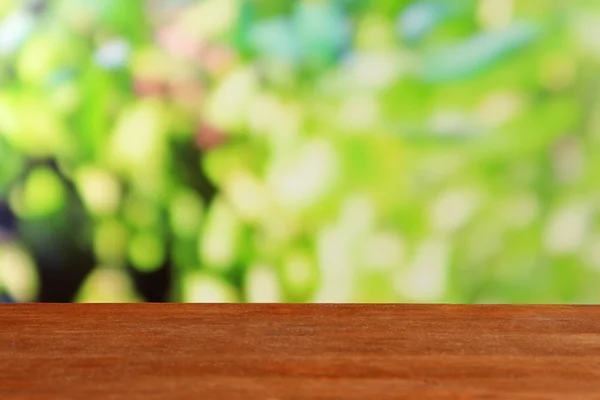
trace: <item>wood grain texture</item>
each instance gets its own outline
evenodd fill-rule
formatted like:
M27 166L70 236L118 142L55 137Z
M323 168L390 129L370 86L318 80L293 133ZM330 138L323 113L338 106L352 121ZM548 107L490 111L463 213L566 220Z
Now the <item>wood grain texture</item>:
M460 306L438 305L217 305L134 304L127 305L24 304L0 306L0 399L265 399L476 399L600 399L600 306Z

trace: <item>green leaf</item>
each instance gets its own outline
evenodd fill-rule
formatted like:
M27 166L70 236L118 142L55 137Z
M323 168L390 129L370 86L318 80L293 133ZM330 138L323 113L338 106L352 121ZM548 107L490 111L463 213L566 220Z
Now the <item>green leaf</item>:
M257 55L292 61L297 61L299 54L298 47L294 35L293 27L289 19L281 18L277 18L258 23L253 26L249 33L249 40L252 49Z
M23 160L20 154L10 147L4 138L0 136L0 158L1 162L0 175L0 197L4 196L9 189L10 183L11 185L22 170L23 164Z
M402 38L409 43L415 43L422 39L443 21L454 14L453 4L445 1L420 1L411 4L404 9L400 14L397 23L397 28Z
M141 0L129 0L125 1L119 0L94 0L99 17L100 22L105 28L109 28L114 34L125 36L129 40L136 42L140 41L145 37L148 27L144 7L144 2Z
M520 22L513 24L502 31L481 33L464 41L435 50L425 56L421 69L420 76L424 81L431 83L443 83L470 78L485 72L533 43L540 33L539 28L528 22Z
M133 235L129 244L129 258L134 268L141 272L152 272L161 267L164 262L166 257L165 247L162 236L151 231L142 231Z
M298 3L294 11L293 20L296 31L298 43L304 60L310 63L320 64L332 61L342 52L349 43L350 37L350 27L344 15L339 8L333 2L309 2L303 1Z
M22 205L24 214L27 218L36 218L45 217L63 211L67 204L67 197L66 188L54 171L48 168L40 167L31 172L26 179L23 189Z

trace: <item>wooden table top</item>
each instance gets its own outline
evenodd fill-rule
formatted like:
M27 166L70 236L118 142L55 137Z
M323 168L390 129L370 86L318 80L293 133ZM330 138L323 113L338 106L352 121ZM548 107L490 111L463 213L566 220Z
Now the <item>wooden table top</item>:
M437 399L503 398L514 399L600 399L600 306L461 306L439 305L250 305L130 304L126 305L22 304L0 306L0 399L224 399Z

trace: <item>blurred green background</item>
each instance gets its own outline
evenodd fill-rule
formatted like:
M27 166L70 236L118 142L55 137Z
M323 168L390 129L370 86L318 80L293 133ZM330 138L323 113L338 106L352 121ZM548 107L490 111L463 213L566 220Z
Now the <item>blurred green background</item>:
M588 303L600 301L600 156L600 5L597 1L509 0L147 0L0 0L0 296L5 301L363 302L529 302Z

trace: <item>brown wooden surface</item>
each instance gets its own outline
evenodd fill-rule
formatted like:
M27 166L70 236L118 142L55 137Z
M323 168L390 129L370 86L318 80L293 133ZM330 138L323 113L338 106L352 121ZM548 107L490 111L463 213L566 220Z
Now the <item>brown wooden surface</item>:
M39 305L0 305L0 399L230 399L461 399L478 398L537 399L554 398L600 399L600 306L533 306L335 305Z

